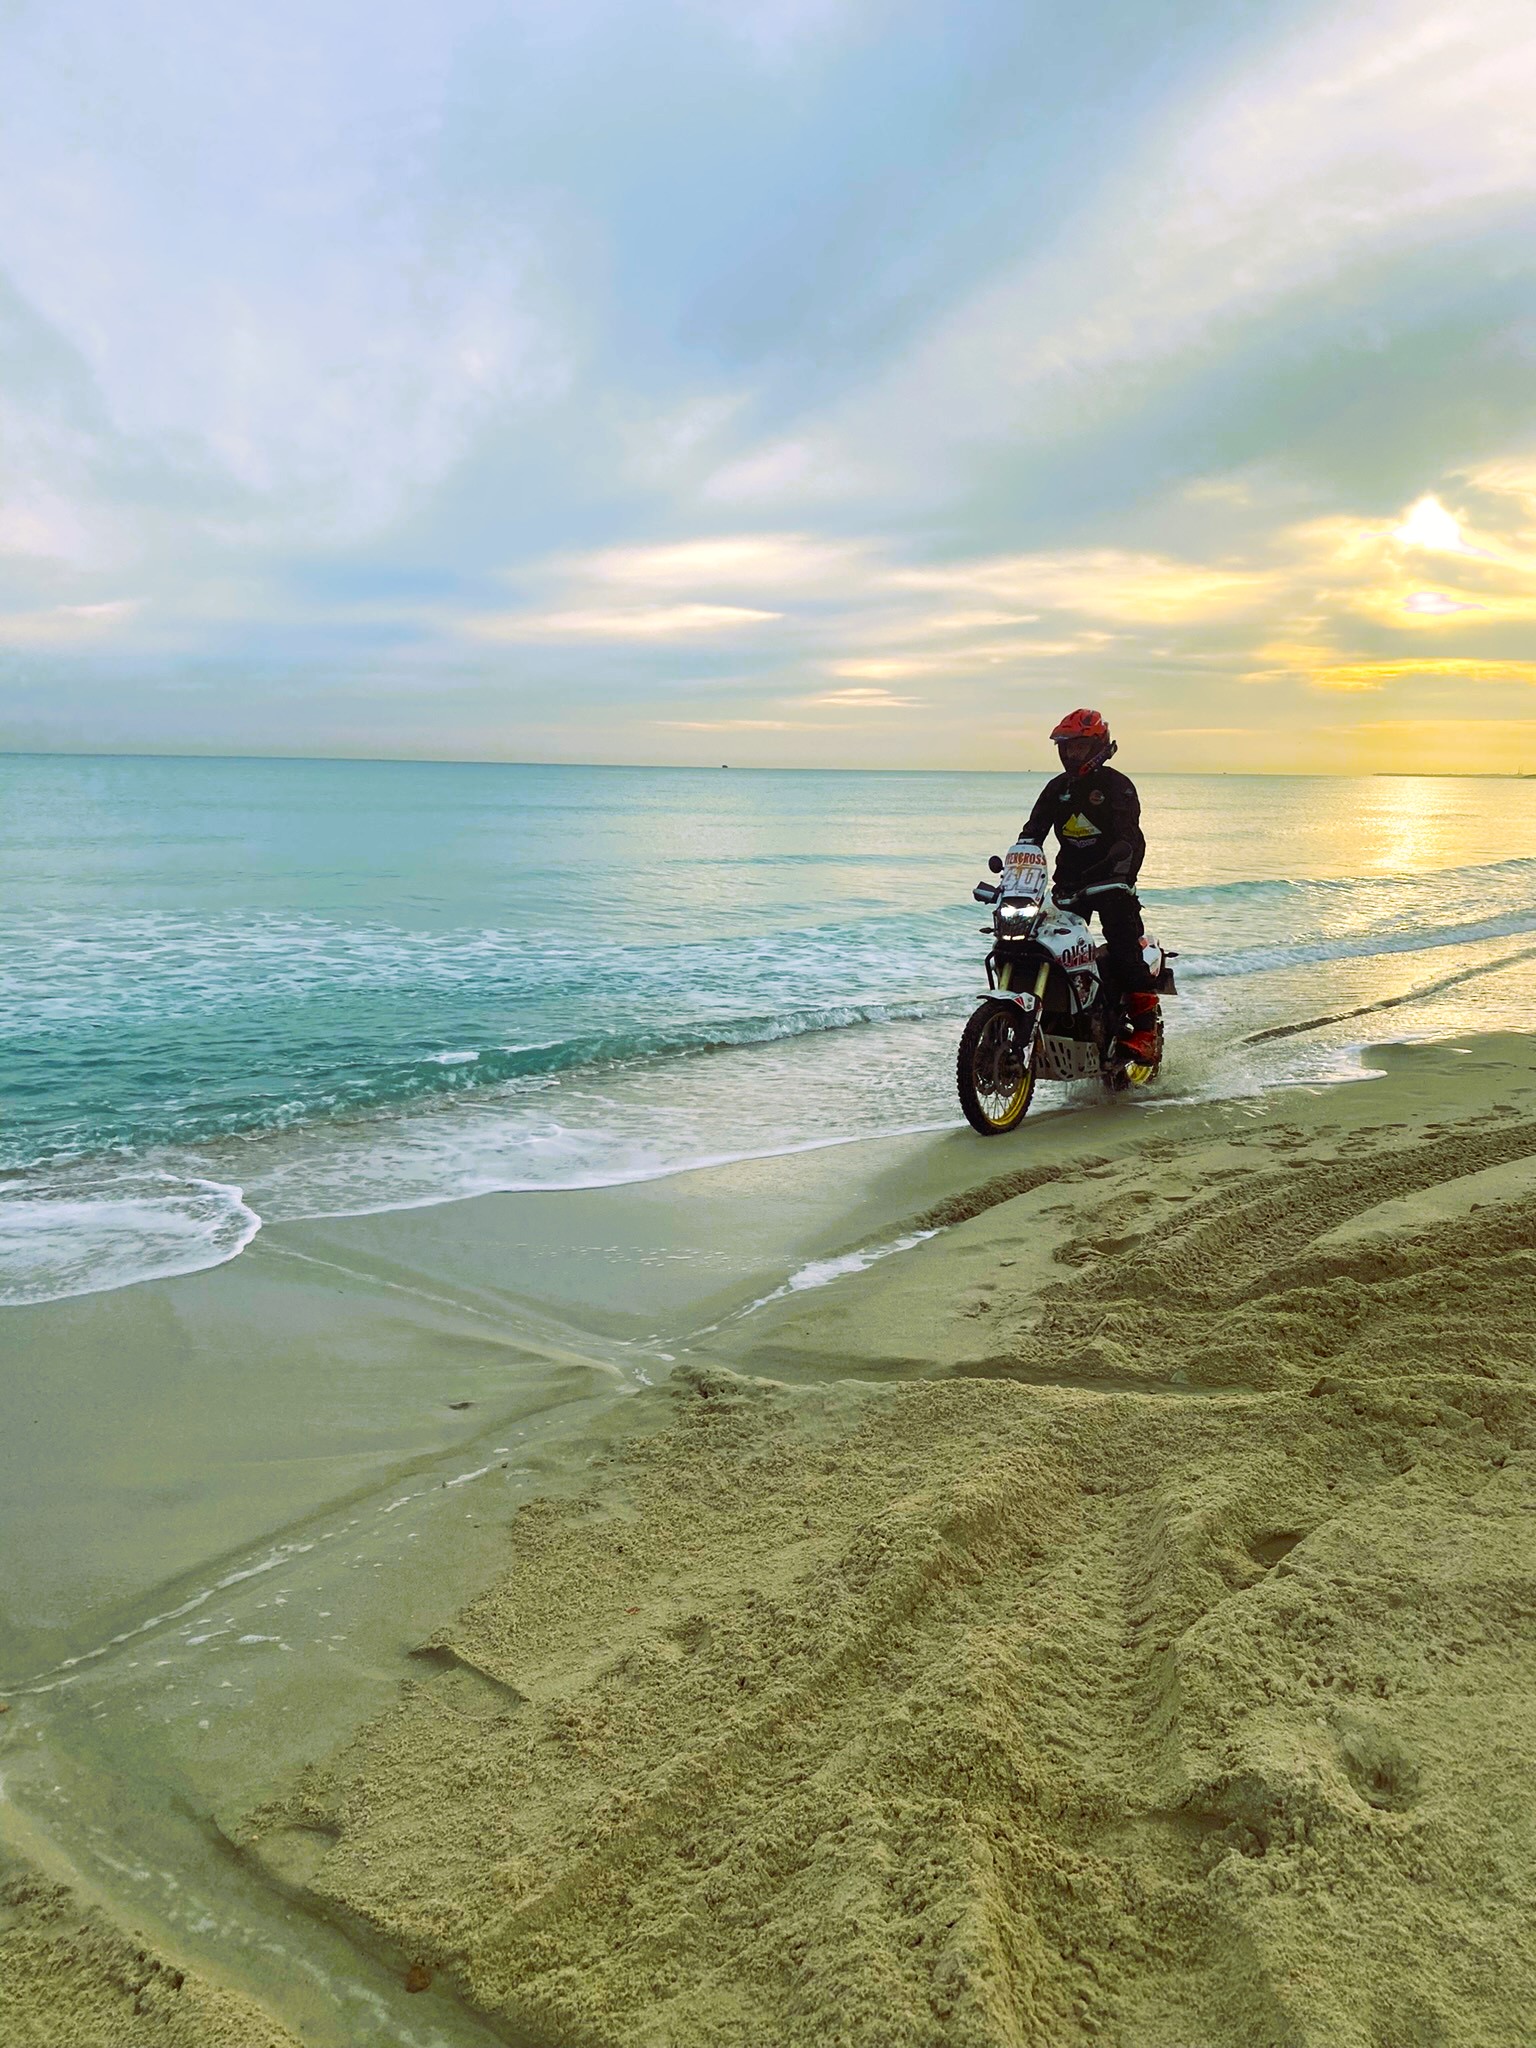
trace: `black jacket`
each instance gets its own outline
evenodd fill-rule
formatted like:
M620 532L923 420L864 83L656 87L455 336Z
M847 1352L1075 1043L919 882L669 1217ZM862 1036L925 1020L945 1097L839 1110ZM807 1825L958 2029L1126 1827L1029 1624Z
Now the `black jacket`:
M1044 846L1049 831L1056 830L1060 846L1055 872L1055 892L1065 895L1109 880L1135 883L1145 852L1138 795L1131 780L1107 764L1084 775L1059 774L1044 787L1018 837Z

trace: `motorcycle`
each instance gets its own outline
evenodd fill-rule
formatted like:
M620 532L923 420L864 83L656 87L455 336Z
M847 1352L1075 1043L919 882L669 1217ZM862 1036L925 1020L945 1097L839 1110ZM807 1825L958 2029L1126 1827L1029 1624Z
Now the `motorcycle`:
M995 941L986 961L988 991L963 1028L957 1060L957 1083L962 1109L972 1127L985 1136L1014 1130L1028 1111L1037 1078L1074 1081L1098 1077L1113 1092L1150 1083L1162 1061L1163 1029L1160 1017L1155 1026L1156 1057L1146 1062L1127 1054L1121 1042L1129 1029L1122 1003L1104 984L1105 946L1096 944L1088 923L1069 905L1056 903L1050 895L1046 857L1042 848L1022 839L1001 859L994 855L988 865L999 881L975 886L973 900L993 906L992 924L982 930ZM1143 955L1159 996L1177 995L1170 954L1149 937L1142 940Z

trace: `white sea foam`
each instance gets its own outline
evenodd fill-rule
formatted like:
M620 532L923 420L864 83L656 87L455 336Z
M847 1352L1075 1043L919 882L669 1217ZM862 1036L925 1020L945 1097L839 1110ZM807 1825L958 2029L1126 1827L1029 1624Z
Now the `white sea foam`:
M110 836L141 835L149 798L185 804L212 866L188 891L183 839L141 843L147 867L120 874L90 838L71 838L71 887L55 901L13 884L0 905L0 1022L12 1083L0 1152L0 1302L26 1302L195 1269L232 1257L268 1221L426 1205L489 1191L590 1188L959 1123L951 1075L962 1016L981 984L983 944L968 890L1011 796L995 776L698 778L687 773L326 765L304 771L306 802L263 765L116 764L109 770L0 762L0 776L62 789L82 772L125 805L99 814ZM1148 922L1179 953L1180 1002L1169 1005L1169 1071L1144 1106L1356 1071L1356 1039L1524 1025L1536 1004L1536 966L1514 951L1536 928L1536 860L1499 857L1536 826L1536 784L1427 785L1173 778L1149 785ZM581 822L599 816L622 855L595 891ZM432 861L417 869L400 834L399 803L424 820ZM21 884L67 860L49 826L18 872ZM1041 1108L1101 1109L1101 1091L1042 1088ZM224 834L229 806L254 805L273 830ZM348 865L336 863L336 807L347 813ZM1263 1041L1266 1029L1327 1018L1292 1036ZM46 827L58 798L27 812Z
M210 1179L176 1177L166 1173L140 1172L96 1180L93 1187L67 1175L0 1190L0 1305L21 1305L112 1289L143 1279L172 1277L220 1264L238 1255L260 1229L261 1218L245 1201L241 1188Z
M948 1079L959 1022L951 1015L917 1024L889 1022L861 1031L802 1035L675 1060L528 1078L412 1105L179 1152L156 1162L240 1182L250 1203L269 1223L427 1206L482 1194L612 1187L752 1158L948 1127L959 1119Z
M798 1293L827 1286L845 1277L865 1270L881 1260L912 1249L937 1235L937 1229L926 1229L909 1233L897 1239L865 1247L831 1258L812 1261L798 1269L782 1284L741 1311L741 1315L748 1315L776 1301Z

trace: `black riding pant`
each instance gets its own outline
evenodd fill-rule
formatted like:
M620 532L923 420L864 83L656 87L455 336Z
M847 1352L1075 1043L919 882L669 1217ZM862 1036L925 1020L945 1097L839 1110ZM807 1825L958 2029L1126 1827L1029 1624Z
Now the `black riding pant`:
M1118 995L1153 991L1154 983L1141 950L1144 927L1141 905L1133 888L1123 884L1085 892L1068 899L1072 908L1087 920L1097 911L1107 947L1109 974Z

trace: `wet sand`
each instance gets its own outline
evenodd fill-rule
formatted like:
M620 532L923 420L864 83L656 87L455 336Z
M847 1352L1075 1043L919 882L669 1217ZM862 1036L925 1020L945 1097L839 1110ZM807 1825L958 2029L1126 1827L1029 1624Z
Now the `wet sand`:
M168 1603L249 1560L247 1553L324 1508L363 1499L415 1465L542 1417L569 1403L631 1391L665 1371L669 1347L781 1279L826 1240L875 1233L904 1210L909 1167L937 1185L962 1187L978 1176L977 1147L958 1135L826 1148L629 1186L542 1195L497 1195L421 1209L268 1227L237 1260L207 1272L0 1313L0 1684L95 1646L141 1619L152 1589Z
M517 1235L519 1371L583 1371L564 1410L504 1405L393 1467L387 1488L290 1524L281 1559L36 1692L16 1690L0 1729L0 1839L87 1882L141 1945L317 2047L343 2042L1122 2044L1126 2047L1525 2042L1536 1981L1536 1848L1525 1795L1536 1760L1536 1042L1493 1037L1373 1055L1385 1079L1224 1104L1117 1107L1045 1120L996 1146L945 1136L613 1192L536 1226L492 1202L306 1229L305 1254L496 1315L496 1244ZM935 1233L829 1286L761 1301L803 1260ZM34 2022L65 1965L30 1937L0 1993ZM443 1359L422 1325L421 1392Z

